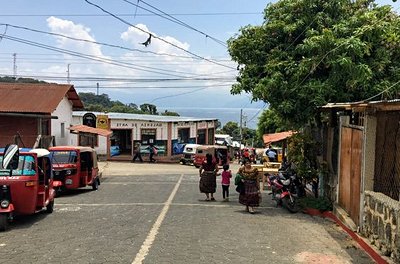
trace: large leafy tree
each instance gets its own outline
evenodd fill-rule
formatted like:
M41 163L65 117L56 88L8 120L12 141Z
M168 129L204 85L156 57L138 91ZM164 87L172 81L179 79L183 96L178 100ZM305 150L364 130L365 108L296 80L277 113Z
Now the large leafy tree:
M329 102L361 101L374 96L392 86L384 95L389 96L395 91L395 84L400 78L400 18L389 6L377 6L373 0L337 0L333 1L319 0L281 0L267 6L264 12L265 22L260 26L244 26L237 35L228 41L230 55L239 65L238 83L234 85L231 91L234 94L245 92L252 94L254 100L261 100L268 102L279 118L288 122L292 128L299 128L312 121L318 111L318 107Z

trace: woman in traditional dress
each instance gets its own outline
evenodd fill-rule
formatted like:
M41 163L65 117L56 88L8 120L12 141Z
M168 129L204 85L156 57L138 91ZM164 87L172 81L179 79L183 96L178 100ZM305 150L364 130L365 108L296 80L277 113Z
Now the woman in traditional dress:
M211 197L211 201L215 201L215 199L213 195L216 191L216 175L218 171L218 167L216 163L217 162L214 162L211 154L206 154L206 159L202 164L202 165L199 170L199 174L200 178L199 187L201 193L205 193L206 197L205 201L210 201L210 195Z
M257 168L252 168L251 163L249 159L244 159L244 166L239 169L238 172L242 177L242 180L244 184L244 193L239 194L239 203L240 203L246 206L246 211L252 214L255 213L254 207L258 207L260 202L259 178L259 174Z

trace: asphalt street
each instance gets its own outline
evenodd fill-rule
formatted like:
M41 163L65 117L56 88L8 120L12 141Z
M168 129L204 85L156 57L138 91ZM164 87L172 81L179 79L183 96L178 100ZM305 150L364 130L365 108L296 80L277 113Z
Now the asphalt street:
M334 263L374 263L341 228L329 220L300 213L292 214L282 208L276 208L267 192L263 192L263 200L255 215L245 212L244 207L238 203L238 195L234 190L234 184L230 188L231 195L229 203L222 201L222 189L218 185L215 202L206 202L198 187L198 170L191 166L164 164L109 162L104 168L102 183L97 191L92 191L89 187L64 194L55 200L55 211L51 214L41 213L15 219L7 232L0 233L0 263ZM234 165L232 169L234 173L239 165Z

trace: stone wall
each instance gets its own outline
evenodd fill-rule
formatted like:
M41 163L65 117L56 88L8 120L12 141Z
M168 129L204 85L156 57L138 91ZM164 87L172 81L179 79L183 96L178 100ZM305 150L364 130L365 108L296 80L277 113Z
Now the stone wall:
M379 249L383 255L391 257L395 263L400 263L400 202L392 199L384 194L370 191L365 191L364 210L363 225L362 223L361 234L369 239L371 243Z

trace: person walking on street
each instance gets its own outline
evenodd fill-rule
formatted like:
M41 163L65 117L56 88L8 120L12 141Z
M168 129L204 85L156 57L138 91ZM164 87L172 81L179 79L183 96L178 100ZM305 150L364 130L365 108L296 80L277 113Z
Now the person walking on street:
M238 174L240 174L243 180L241 180L244 184L244 192L239 194L239 203L240 203L246 206L246 211L252 214L255 213L254 207L258 207L260 201L259 178L259 174L257 168L253 168L249 159L244 159L244 166L238 169Z
M152 163L156 162L156 159L154 159L154 155L156 155L158 150L159 149L152 144L151 144L147 147L149 151L149 162L154 162Z
M200 181L199 182L199 188L201 193L205 193L206 197L205 201L215 201L214 194L216 191L216 177L218 170L218 166L216 162L212 160L214 159L210 153L206 154L206 159L202 164L199 170ZM211 200L210 198L211 195Z
M221 175L222 180L221 181L223 197L224 201L229 201L229 194L230 178L232 178L232 174L230 170L229 171L229 166L230 165L226 164L224 165L223 166L223 171Z
M135 144L134 151L134 156L132 160L132 162L135 162L137 158L138 159L139 159L140 162L144 162L143 161L141 154L141 146L140 142L138 142Z

